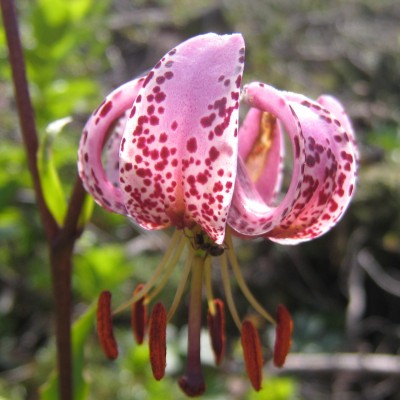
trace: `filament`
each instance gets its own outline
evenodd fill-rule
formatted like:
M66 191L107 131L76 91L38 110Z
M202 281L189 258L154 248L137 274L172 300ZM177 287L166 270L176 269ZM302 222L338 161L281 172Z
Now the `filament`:
M176 266L185 246L186 242L185 240L181 240L177 245L177 249L174 254L172 258L168 264L168 266L162 278L155 288L151 294L146 297L145 303L147 304L151 302L160 292L165 286L168 282Z
M114 315L122 311L136 301L142 298L154 285L157 280L161 274L173 252L176 248L178 243L178 248L180 248L180 243L185 239L181 231L176 231L172 237L167 251L151 277L146 283L141 290L137 293L130 299L118 307L113 313Z
M229 278L227 258L225 252L221 257L221 273L224 289L225 294L228 307L234 321L240 331L242 325L235 305L233 297Z
M175 312L181 300L186 284L192 265L194 257L194 252L192 248L189 248L189 254L184 266L180 282L179 283L174 299L167 316L168 321L171 319Z
M212 316L215 316L216 312L216 310L214 302L214 298L212 288L211 266L211 257L207 256L205 260L204 267L204 276L208 306L210 312Z
M231 235L230 231L227 231L226 238L227 244L229 248L228 253L228 257L234 273L235 277L242 292L253 308L267 320L276 326L276 321L262 306L254 297L247 285L245 281L241 272L240 267L233 250L233 244Z

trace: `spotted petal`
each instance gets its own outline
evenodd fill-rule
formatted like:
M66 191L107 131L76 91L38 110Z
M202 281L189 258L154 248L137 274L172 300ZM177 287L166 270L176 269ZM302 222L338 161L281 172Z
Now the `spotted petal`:
M356 161L351 125L342 126L342 116L338 117L320 104L299 95L279 91L265 84L253 83L244 88L244 100L252 106L275 115L282 123L292 143L293 163L292 178L286 195L277 207L270 207L264 200L251 181L243 163L239 161L237 180L229 220L229 224L242 236L260 235L281 243L293 244L320 236L332 227L341 217L348 205L354 190Z
M80 143L78 154L78 172L85 188L93 197L98 204L107 210L116 212L122 214L126 214L122 193L117 184L115 174L112 170L111 157L108 158L108 172L106 173L103 167L102 160L102 155L104 144L111 131L111 136L106 147L110 149L110 154L114 152L115 156L114 162L118 161L118 152L115 152L116 147L119 151L118 132L125 123L124 113L131 108L133 102L142 84L144 79L140 78L129 82L116 89L110 94L106 98L92 115L84 128Z
M244 40L239 34L221 36L208 34L188 40L166 54L147 76L132 108L121 143L120 162L120 177L124 200L128 212L138 224L147 229L158 229L173 225L179 227L190 226L196 223L218 244L223 241L227 215L231 201L236 168L238 141L237 125L240 87L244 60Z

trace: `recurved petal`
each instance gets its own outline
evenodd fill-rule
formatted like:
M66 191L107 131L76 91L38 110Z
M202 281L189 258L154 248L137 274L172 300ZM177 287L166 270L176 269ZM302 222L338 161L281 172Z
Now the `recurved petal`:
M119 155L120 145L122 138L123 133L127 119L129 115L128 109L124 114L115 121L109 131L110 131L109 136L104 147L103 154L104 159L103 162L105 173L107 178L115 187L119 187Z
M232 208L229 218L229 224L242 235L263 235L275 241L288 244L293 244L320 236L332 227L342 215L348 205L354 189L356 173L356 165L353 142L349 139L353 134L347 132L331 112L315 102L305 98L299 102L299 95L282 92L263 84L254 83L246 86L244 98L252 106L271 113L281 121L292 142L293 162L292 178L286 195L277 207L268 207L252 184L244 167L239 167ZM335 136L341 136L342 141L335 140Z
M94 198L98 204L107 210L122 214L126 214L122 193L118 186L115 186L115 176L108 177L103 167L102 160L102 154L103 148L108 136L113 129L118 127L117 125L124 114L131 106L143 82L144 78L140 78L129 82L116 89L110 94L105 99L92 115L85 126L80 142L78 154L78 172L85 188ZM115 150L115 142L111 149ZM118 161L117 157L114 162Z
M181 227L198 223L216 243L222 244L227 214L232 197L237 157L237 126L240 86L244 60L244 41L240 34L219 36L211 33L193 38L181 44L164 56L148 75L135 101L123 136L120 156L122 187L128 212L142 227L149 229L157 229L173 225Z
M332 96L328 95L321 95L316 101L332 113L337 119L342 126L345 131L348 135L353 145L354 153L358 164L360 157L358 146L350 119L347 114L341 103L337 99ZM339 137L335 140L340 140Z

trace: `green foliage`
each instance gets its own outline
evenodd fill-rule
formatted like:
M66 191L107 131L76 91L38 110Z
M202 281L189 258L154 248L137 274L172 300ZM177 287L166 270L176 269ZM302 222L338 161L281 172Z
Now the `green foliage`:
M56 137L67 123L71 122L71 118L67 117L62 120L56 121L46 129L46 133L41 142L38 153L38 167L45 200L50 211L59 225L63 223L67 209L66 197L60 181L58 173L54 163L52 152L52 146L54 138Z
M262 385L262 389L258 392L251 391L246 399L250 400L293 400L298 399L297 395L296 382L292 378L274 377L270 377L263 381Z

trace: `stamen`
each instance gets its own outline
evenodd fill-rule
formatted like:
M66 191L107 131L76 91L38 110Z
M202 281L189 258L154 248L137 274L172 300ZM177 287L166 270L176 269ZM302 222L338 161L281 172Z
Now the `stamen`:
M261 346L258 333L255 327L251 321L245 320L243 323L241 334L241 340L243 352L247 374L254 389L257 391L261 390L262 376L263 357L262 355Z
M272 324L276 326L276 321L263 307L254 297L251 292L246 283L241 272L240 267L233 250L233 244L231 235L230 230L227 230L226 235L226 239L228 247L228 257L232 267L235 276L241 290L243 294L255 310Z
M147 294L148 292L154 285L164 269L168 261L172 254L177 248L182 250L179 244L185 239L183 235L182 231L176 231L173 235L167 251L150 279L144 286L142 290L137 293L130 299L121 305L115 310L113 312L113 316L129 307L135 302Z
M212 288L211 266L211 257L207 256L205 260L204 269L204 277L206 289L206 293L209 311L213 317L216 313L216 308L214 304L214 300Z
M172 318L182 298L188 277L192 266L194 256L194 252L191 248L189 251L188 257L186 261L183 269L181 278L177 288L175 296L169 311L168 314L168 321Z
M144 339L146 327L147 319L147 307L145 303L146 298L145 296L140 299L132 304L131 317L131 325L132 329L135 339L138 344L142 344ZM134 295L138 292L142 290L144 285L140 283L135 290Z
M200 350L201 320L202 292L204 260L203 257L195 256L192 270L189 312L188 331L188 344L187 363L185 373L179 380L179 385L181 388L188 396L193 397L203 394L205 390L205 385L201 367Z
M149 339L150 361L151 366L154 378L158 380L162 379L165 375L166 361L166 337L167 317L165 308L161 303L157 303L153 308L150 319L149 332Z
M214 315L209 308L207 318L208 324L208 328L211 340L211 344L214 354L217 367L221 362L224 356L225 350L226 339L225 330L225 319L224 304L221 299L215 299L213 303L215 311Z
M235 304L232 293L229 277L227 259L225 252L221 257L221 275L223 283L226 300L230 313L236 325L240 332L242 325Z
M98 301L97 314L97 330L101 346L105 354L109 359L113 360L118 357L118 349L116 341L114 337L112 324L111 307L111 293L108 291L101 291Z
M146 304L150 303L162 290L168 282L174 270L177 265L186 243L186 242L183 238L178 244L175 252L172 258L169 262L165 272L162 278L155 288L152 293L148 295L146 300Z
M276 336L275 340L273 361L275 366L282 367L284 364L286 357L290 350L291 344L291 339L293 328L293 323L290 315L288 311L284 305L280 304L277 309L277 317Z

